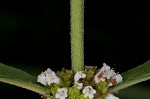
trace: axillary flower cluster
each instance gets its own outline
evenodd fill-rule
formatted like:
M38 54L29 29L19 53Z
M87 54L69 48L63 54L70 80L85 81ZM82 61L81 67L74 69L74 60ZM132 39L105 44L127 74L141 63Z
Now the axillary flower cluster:
M110 87L117 84L122 82L123 80L122 76L121 75L117 73L107 65L104 63L103 62L103 66L101 69L97 69L97 67L91 66L85 66L84 70L80 71L78 71L75 73L71 70L62 69L62 71L57 71L56 73L50 69L49 68L45 71L40 74L37 78L37 82L41 83L42 84L46 87L48 93L44 96L45 98L46 99L119 99L119 98L108 92L109 88Z

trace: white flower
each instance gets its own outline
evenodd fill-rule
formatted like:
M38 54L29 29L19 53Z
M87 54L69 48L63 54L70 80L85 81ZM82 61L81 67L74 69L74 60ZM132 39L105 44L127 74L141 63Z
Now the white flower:
M89 97L90 99L94 98L94 94L96 93L96 90L93 89L92 86L87 86L83 89L82 93L83 91L84 97L84 98Z
M95 75L94 80L97 85L100 81L105 81L104 74L100 72L99 72Z
M110 67L104 63L103 62L103 66L97 74L95 75L94 80L97 85L100 81L105 81L106 80L105 77L108 78L109 78L113 75L114 75L115 72L112 70L110 70Z
M109 67L109 66L104 63L103 62L103 66L97 74L95 75L94 80L97 85L100 81L106 81L106 78L109 83L108 87L109 86L113 86L111 85L117 84L121 82L122 82L122 76L120 74L116 74L114 70Z
M123 80L121 75L119 74L118 74L114 76L108 81L109 83L108 87L109 86L111 86L122 82Z
M113 96L115 95L109 94L104 98L107 99L118 99L120 98Z
M60 77L59 79L53 71L51 74L47 74L46 77L48 85L51 85L49 84L54 83L59 84L60 80Z
M104 78L105 76L108 80L109 79L114 76L116 75L116 74L113 69L109 70L106 70L104 73Z
M39 82L44 85L51 85L49 84L54 83L59 84L60 82L60 78L56 76L55 72L54 72L49 68L44 72L43 72L38 76L37 81L38 82Z
M81 83L75 82L75 87L79 88L77 89L82 89L83 87L83 83Z
M74 84L78 89L82 89L83 85L83 83L78 83L79 79L87 77L85 76L87 75L81 72L82 71L77 71L74 77Z
M58 88L58 93L56 93L55 98L58 99L64 99L69 96L67 95L68 89L66 88L60 88L59 90Z
M86 76L86 74L85 74L80 71L79 72L77 71L74 77L74 81L77 82L79 79L87 77Z

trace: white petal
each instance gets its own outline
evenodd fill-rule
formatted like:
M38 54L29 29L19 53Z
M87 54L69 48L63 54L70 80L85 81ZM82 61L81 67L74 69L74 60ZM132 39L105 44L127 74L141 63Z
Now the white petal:
M108 84L109 87L114 85L111 83Z
M85 98L88 97L91 99L93 98L95 93L96 93L96 90L93 89L92 86L86 86L82 91L84 95Z
M103 62L103 66L97 74L95 75L94 80L97 85L100 81L105 81L106 80L105 77L110 79L110 76L111 78L113 74L114 76L115 72L112 70L110 70L110 66L109 66L104 63ZM102 73L103 73L103 77L99 78L98 76Z
M79 79L87 77L86 76L86 75L80 71L77 71L74 77L74 81L77 82Z
M51 77L51 75L50 74L46 74L46 79L49 86L52 82Z
M81 78L85 78L86 76L86 74L82 73Z
M58 99L65 99L65 97L61 97Z
M46 78L43 72L38 76L37 81L38 82L39 82L44 85L48 85L47 84Z
M65 96L66 98L67 96L68 89L66 88L61 88L61 91L63 91Z
M49 86L52 82L53 83L59 84L60 82L60 78L57 77L55 73L56 72L51 72L51 74L46 74L46 79Z
M53 81L53 83L59 84L60 82L60 77L59 79L56 75L55 78Z
M79 72L79 77L81 78L85 78L87 76L85 74L80 71Z
M98 74L96 74L94 78L95 83L98 84L100 81L98 77Z
M59 98L60 97L59 93L56 93L55 98Z
M95 96L92 94L90 94L89 97L91 99Z
M116 79L117 83L117 84L123 81L122 76L119 74L118 74L113 77L112 78L112 79Z
M93 89L92 92L94 94L96 94L96 90Z
M113 71L115 70L106 70L104 73L104 78L105 76L108 80L109 79L117 74Z
M62 99L66 99L64 98L68 96L67 93L68 92L67 88L59 88L58 91L58 93L56 93L55 98Z
M53 73L52 72L52 71L49 67L45 72L49 74Z
M107 99L118 99L120 98L113 96L115 95L109 94L104 98Z
M81 78L79 72L77 71L74 77L74 81L76 82Z
M102 72L104 72L106 70L110 70L110 66L106 65L106 63L103 63L103 67L99 70Z
M75 82L75 86L79 89L82 89L83 87L83 83L81 83Z
M100 71L95 75L94 80L97 85L100 81L104 81L107 80L103 77L101 78L97 77L102 73Z

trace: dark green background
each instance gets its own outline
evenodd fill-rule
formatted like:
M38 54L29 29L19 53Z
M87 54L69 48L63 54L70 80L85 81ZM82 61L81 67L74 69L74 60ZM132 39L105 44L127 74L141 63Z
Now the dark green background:
M17 68L20 68L34 75L38 75L42 71L49 67L53 70L61 70L62 67L69 68L71 67L70 52L70 17L69 10L70 12L69 0L27 0L23 1L17 0L13 0L9 1L5 0L5 1L1 3L0 16L0 62L9 65L11 65ZM119 7L115 5L106 3L106 5L98 0L85 0L85 61L85 65L90 65L101 67L103 62L107 63L109 65L121 73L133 68L149 60L150 58L149 36L150 30L150 17L143 14L139 14L140 10L136 9L124 10ZM11 96L18 99L22 97L31 98L38 98L38 94L33 93L17 87L6 84L0 83L0 98L5 96L7 98ZM124 92L132 91L128 93L120 92L122 96L127 94L132 93L131 95L138 95L139 86L146 86L147 88L145 93L147 97L142 99L149 99L150 97L146 92L150 92L150 88L149 81L145 81L147 82L143 82L133 90L128 89ZM138 12L137 16L125 14L125 11L130 12ZM139 99L134 97L131 99ZM140 94L143 95L143 93Z

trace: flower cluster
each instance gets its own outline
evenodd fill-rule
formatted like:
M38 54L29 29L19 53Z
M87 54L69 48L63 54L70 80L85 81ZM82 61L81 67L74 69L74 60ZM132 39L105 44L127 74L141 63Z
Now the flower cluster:
M103 62L103 66L100 70L96 75L94 78L96 84L97 84L101 81L107 81L109 86L111 86L119 83L122 82L122 76L120 74L116 74L114 70L112 69L110 69L110 67L104 63Z
M112 86L122 82L122 77L121 75L117 73L107 65L104 63L102 68L100 69L95 68L97 67L91 66L86 66L84 70L80 71L78 71L75 73L71 70L62 69L62 71L59 71L56 73L50 69L49 68L45 71L40 74L37 79L37 82L39 82L47 87L48 91L49 89L48 95L46 95L46 99L120 99L112 94L108 93L108 88Z

